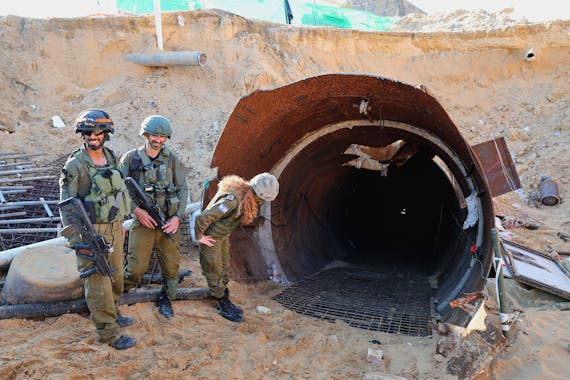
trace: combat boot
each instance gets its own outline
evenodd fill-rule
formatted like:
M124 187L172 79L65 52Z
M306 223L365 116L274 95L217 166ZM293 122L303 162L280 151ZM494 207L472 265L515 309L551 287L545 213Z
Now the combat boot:
M133 325L135 321L134 318L126 316L123 316L118 310L117 313L117 317L116 322L119 327L124 328Z
M157 304L158 307L161 314L167 318L171 318L175 315L174 314L171 302L167 296L165 292L161 292L158 299Z
M237 315L243 316L243 309L240 307L232 303L230 299L229 298L230 292L228 288L226 288L224 292L225 298L226 296L228 303L229 301L230 306Z
M230 306L232 305L229 300L227 295L223 295L225 296L220 299L218 299L217 312L224 318L229 320L233 322L243 322L243 317L235 311L236 310Z
M130 348L134 346L136 342L136 339L123 335L121 336L114 342L110 344L110 346L118 350L124 350Z

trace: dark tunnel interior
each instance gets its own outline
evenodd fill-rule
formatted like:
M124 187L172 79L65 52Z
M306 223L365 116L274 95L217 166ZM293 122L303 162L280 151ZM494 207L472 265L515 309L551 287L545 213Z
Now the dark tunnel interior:
M468 248L468 232L463 231L460 221L464 219L466 211L448 177L440 165L433 158L442 155L437 146L417 136L388 129L381 131L366 127L355 127L348 130L340 130L316 140L294 157L282 174L283 182L280 196L272 205L272 227L275 249L284 272L290 281L296 281L319 271L333 262L340 261L369 268L373 271L390 271L402 273L414 273L430 279L436 295L451 285L439 287L444 281L457 281L458 265L465 266L463 254ZM403 163L390 162L385 177L378 171L343 165L355 156L342 154L349 145L356 143L379 147L387 145L401 138L409 145L414 147Z

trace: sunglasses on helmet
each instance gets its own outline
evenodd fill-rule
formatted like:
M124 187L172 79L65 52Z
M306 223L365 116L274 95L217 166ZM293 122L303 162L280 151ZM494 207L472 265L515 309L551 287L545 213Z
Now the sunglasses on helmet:
M101 125L109 126L109 127L113 125L113 121L110 119L102 119L104 118L96 119L90 118L88 117L77 121L77 124L81 126L93 127Z

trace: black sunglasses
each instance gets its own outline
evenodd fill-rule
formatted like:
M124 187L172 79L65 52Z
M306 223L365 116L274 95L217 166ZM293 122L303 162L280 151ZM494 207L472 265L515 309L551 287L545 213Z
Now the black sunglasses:
M83 136L91 136L91 134L95 134L95 136L99 136L105 133L104 131L83 131L81 132Z

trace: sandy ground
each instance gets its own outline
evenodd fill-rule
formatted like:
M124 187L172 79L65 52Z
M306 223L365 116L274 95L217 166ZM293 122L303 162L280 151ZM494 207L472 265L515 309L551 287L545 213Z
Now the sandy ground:
M447 111L467 141L473 145L503 135L515 160L523 189L497 198L497 213L514 221L533 221L540 229L510 228L512 240L543 252L570 251L570 244L558 238L557 232L570 233L570 215L567 202L570 129L568 98L570 87L570 22L513 25L503 15L494 17L495 29L486 14L450 15L450 22L426 33L419 33L427 23L414 19L406 29L388 33L371 33L329 28L294 28L253 21L218 12L165 13L163 20L166 50L198 50L208 55L208 65L201 67L142 68L124 60L125 53L154 51L153 18L121 17L37 20L14 17L0 17L0 53L2 96L0 100L0 152L47 152L40 163L49 162L69 153L81 141L72 131L73 117L84 108L100 107L108 111L116 123L116 133L109 145L120 154L143 141L137 136L139 122L148 114L159 113L171 119L175 131L170 144L190 170L188 180L194 201L199 199L203 182L214 175L209 166L212 152L228 117L239 98L257 89L273 88L316 74L339 72L371 73L427 87ZM329 323L291 313L269 298L279 291L279 285L269 282L252 285L231 282L232 297L246 309L246 322L237 325L218 317L212 301L176 301L174 319L164 320L151 303L120 307L124 314L137 317L137 323L127 331L139 340L135 348L122 353L97 343L91 322L84 316L73 314L42 320L0 320L0 378L27 379L147 378L246 379L357 379L361 378L456 379L446 371L446 359L435 355L435 339L406 337L355 329L341 322ZM558 310L551 300L538 305L526 305L514 327L510 343L477 379L564 379L569 377L570 312ZM533 200L542 175L549 175L559 183L562 203L554 207L537 206ZM205 286L193 251L183 254L183 265L196 273L183 286ZM377 365L367 361L367 349L383 349L385 359ZM59 115L68 127L53 128L51 118ZM537 56L532 62L523 60L530 48ZM271 314L258 314L256 306L270 307ZM490 306L488 313L496 316L496 310Z

